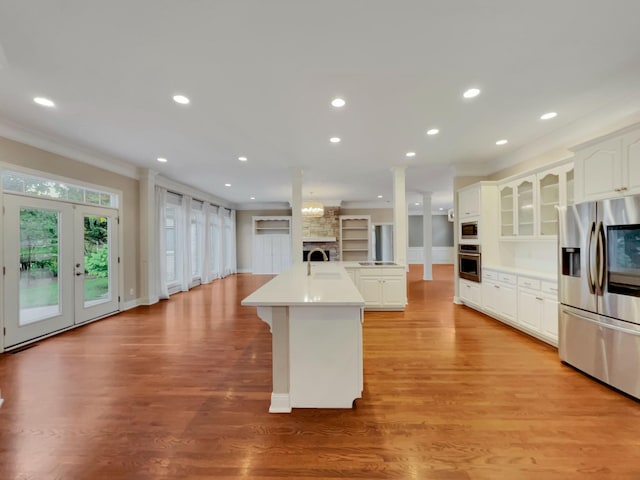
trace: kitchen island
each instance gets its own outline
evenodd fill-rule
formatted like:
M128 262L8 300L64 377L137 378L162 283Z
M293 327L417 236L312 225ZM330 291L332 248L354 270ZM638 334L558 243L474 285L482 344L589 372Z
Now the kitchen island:
M292 408L351 408L355 399L360 398L363 390L362 328L364 301L358 290L342 265L337 262L312 262L311 275L307 275L307 264L296 264L289 270L279 275L240 302L245 306L256 306L258 315L270 328L272 335L272 368L273 388L269 413L290 413Z

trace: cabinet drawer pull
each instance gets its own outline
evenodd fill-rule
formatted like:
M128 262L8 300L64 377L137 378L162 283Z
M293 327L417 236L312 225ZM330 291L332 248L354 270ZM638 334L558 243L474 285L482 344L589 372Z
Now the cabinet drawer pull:
M541 301L543 301L543 298L541 297L536 297L535 296L536 300Z
M494 285L494 288L498 288L499 290L500 286L498 285Z

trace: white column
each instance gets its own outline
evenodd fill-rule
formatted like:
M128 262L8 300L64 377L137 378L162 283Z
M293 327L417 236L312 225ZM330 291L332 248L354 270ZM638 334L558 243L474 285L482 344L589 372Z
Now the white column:
M292 240L292 264L302 263L303 251L303 245L302 206L302 186L303 170L299 168L292 168L292 202L291 200L292 211L291 236Z
M432 271L432 265L433 261L432 256L433 248L432 233L432 207L431 202L432 192L423 192L423 232L424 266L423 280L433 280Z
M140 273L140 285L141 291L137 293L136 297L140 299L141 303L150 305L158 302L157 281L157 263L159 260L157 257L157 244L156 237L157 233L156 220L155 191L156 177L158 172L146 169L141 169L139 183L140 206L139 215L139 227Z
M393 184L393 192L394 200L393 204L394 226L394 260L397 264L408 266L407 261L408 235L408 215L406 199L405 184L405 166L398 166L392 168L393 175L394 179Z

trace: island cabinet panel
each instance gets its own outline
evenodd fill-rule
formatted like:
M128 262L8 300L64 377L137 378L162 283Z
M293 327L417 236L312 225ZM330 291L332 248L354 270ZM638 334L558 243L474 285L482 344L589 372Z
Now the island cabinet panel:
M269 413L290 413L292 408L351 408L355 399L360 398L363 392L362 329L364 302L352 279L340 262L320 262L308 273L307 264L296 264L290 269L276 277L242 300L241 305L257 307L258 316L268 325L272 334L272 392Z
M336 307L332 308L316 307L290 307L290 349L291 407L336 408L350 408L356 398L360 398L363 387L362 349L362 326L358 307Z

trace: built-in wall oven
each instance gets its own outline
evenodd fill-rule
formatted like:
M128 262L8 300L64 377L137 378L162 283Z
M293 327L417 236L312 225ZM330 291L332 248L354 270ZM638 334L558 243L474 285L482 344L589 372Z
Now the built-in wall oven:
M481 282L481 250L480 245L474 244L460 244L458 254L458 269L459 277L465 279L476 282Z

